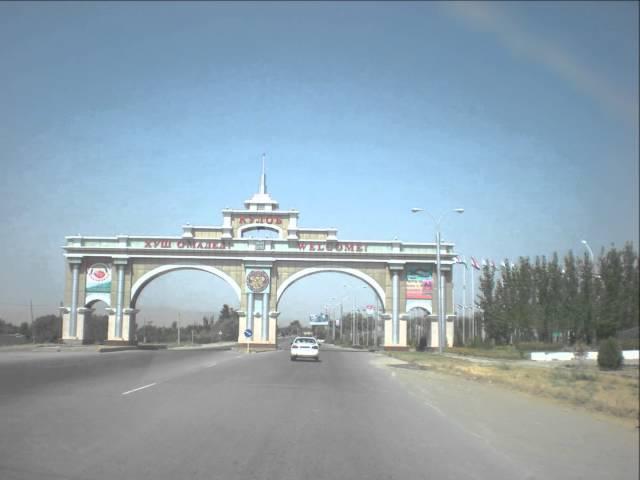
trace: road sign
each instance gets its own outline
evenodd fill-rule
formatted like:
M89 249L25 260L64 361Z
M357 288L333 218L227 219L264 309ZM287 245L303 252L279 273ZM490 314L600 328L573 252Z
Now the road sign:
M250 329L246 329L244 332L244 336L247 338L251 338L253 334L252 330Z

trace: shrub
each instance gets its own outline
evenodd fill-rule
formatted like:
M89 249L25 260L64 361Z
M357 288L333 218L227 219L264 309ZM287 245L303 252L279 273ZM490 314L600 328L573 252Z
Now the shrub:
M617 342L614 338L607 338L601 342L598 353L598 357L597 361L600 368L607 370L616 370L622 368L623 360L622 352Z

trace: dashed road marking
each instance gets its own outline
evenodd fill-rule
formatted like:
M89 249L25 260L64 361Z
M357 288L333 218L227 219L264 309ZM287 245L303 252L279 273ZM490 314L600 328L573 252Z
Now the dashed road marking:
M153 386L156 385L156 382L149 384L144 386L133 389L122 393L122 395L127 395L131 393L145 389Z

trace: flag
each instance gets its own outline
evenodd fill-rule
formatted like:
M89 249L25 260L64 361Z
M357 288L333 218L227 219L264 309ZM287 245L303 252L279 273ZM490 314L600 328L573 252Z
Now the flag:
M473 268L477 270L479 270L481 269L479 264L477 260L473 257L471 257L471 263Z
M466 267L466 261L464 257L462 256L456 256L454 260L456 264L457 263L464 264Z
M496 268L496 266L494 262L493 261L492 259L491 261L491 266L492 268Z

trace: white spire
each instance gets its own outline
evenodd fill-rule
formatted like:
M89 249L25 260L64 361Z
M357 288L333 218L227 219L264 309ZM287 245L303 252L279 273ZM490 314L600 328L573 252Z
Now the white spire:
M262 157L262 172L260 178L259 191L253 195L251 199L245 201L245 208L252 210L272 211L278 209L278 202L272 199L267 192L265 162L266 155L263 152Z
M262 173L260 178L260 182L259 193L262 194L266 194L267 192L266 182L265 165L265 155L263 152L262 157Z

